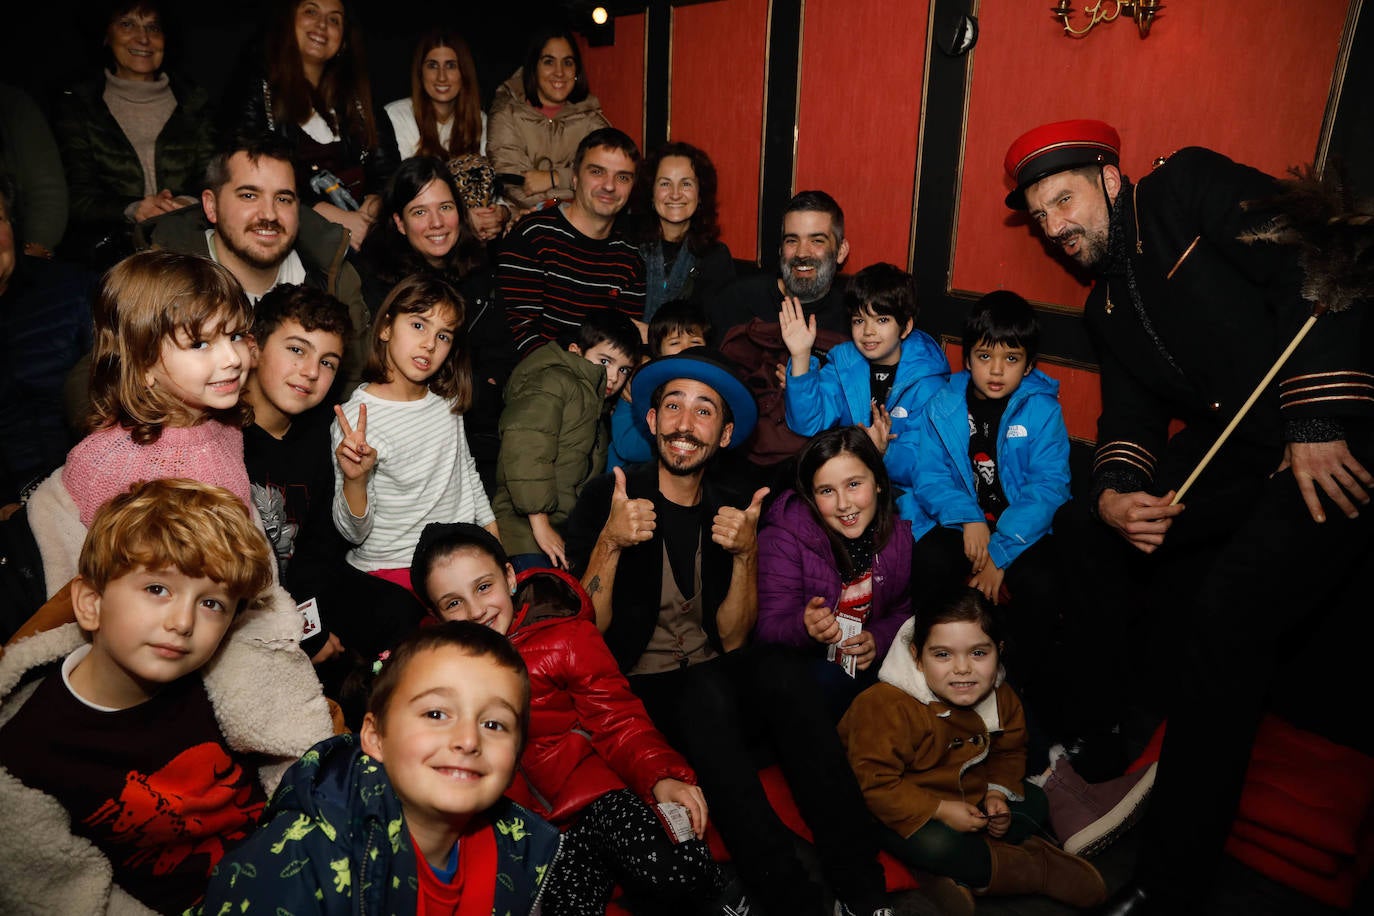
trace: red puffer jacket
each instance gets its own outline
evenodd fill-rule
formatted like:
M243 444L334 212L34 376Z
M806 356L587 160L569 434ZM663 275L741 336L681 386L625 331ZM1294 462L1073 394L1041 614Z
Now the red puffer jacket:
M652 805L651 787L660 779L673 778L695 785L695 772L654 727L639 699L634 696L595 625L591 601L575 578L559 569L534 569L518 575L517 611L508 635L529 668L532 692L529 733L520 766L524 779L518 779L507 794L559 826L567 826L586 805L605 793L628 787Z

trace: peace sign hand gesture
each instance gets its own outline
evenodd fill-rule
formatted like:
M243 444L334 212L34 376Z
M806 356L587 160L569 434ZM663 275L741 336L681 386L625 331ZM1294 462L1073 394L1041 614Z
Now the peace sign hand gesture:
M350 424L341 406L335 404L334 411L343 436L342 440L335 450L336 460L345 480L350 481L365 479L375 467L377 460L376 450L369 445L366 439L367 409L365 404L359 406L358 423L356 431Z

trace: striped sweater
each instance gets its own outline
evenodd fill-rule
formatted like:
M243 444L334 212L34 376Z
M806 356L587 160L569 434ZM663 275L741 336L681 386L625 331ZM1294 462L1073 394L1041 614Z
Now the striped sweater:
M636 248L615 236L602 240L584 236L567 219L558 206L525 216L509 235L498 261L498 285L511 323L517 352L523 357L543 343L575 330L592 314L616 309L637 320L643 318L645 295L644 267Z
M360 386L342 407L351 424L356 424L360 404L368 407L367 441L377 452L377 464L367 483L368 511L361 517L354 516L343 496L343 476L336 472L333 506L334 523L342 535L356 545L347 555L348 563L363 571L408 568L422 529L428 522L469 522L484 526L495 520L464 436L463 418L450 412L451 402L429 391L421 401L384 400L368 393L368 385ZM331 427L331 443L336 450L343 437L337 420Z

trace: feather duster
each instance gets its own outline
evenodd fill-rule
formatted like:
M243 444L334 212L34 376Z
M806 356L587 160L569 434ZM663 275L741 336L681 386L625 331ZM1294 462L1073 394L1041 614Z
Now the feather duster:
M1374 298L1374 200L1358 198L1346 180L1342 167L1335 162L1320 177L1310 165L1289 169L1292 178L1280 182L1281 191L1273 198L1245 203L1245 208L1274 211L1274 216L1256 230L1238 236L1245 243L1265 242L1299 246L1304 279L1302 297L1314 304L1314 313L1342 311L1361 299Z

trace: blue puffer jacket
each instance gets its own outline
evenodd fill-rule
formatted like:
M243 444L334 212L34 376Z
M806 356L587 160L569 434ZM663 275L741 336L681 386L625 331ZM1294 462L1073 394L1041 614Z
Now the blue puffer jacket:
M417 859L399 800L382 766L360 750L355 735L343 734L316 744L285 774L257 833L224 858L213 871L202 911L206 914L253 912L355 916L359 914L415 914L418 894ZM503 798L487 813L494 826L497 854L493 914L526 914L537 904L547 871L557 856L561 840L558 830L525 809Z
M1010 397L999 426L997 441L998 476L1009 504L999 519L989 544L989 557L999 569L1006 569L1020 553L1050 531L1054 512L1069 499L1069 442L1058 400L1058 382L1033 369ZM915 493L921 509L937 523L948 528L985 519L977 501L973 468L968 454L969 426L966 394L970 376L967 370L952 376L926 407L915 446Z
M871 424L871 406L869 364L854 343L848 342L832 348L823 367L813 355L807 374L797 377L788 377L785 391L786 421L790 429L800 435L809 436L833 427ZM918 425L924 404L943 386L949 375L948 359L938 344L924 332L913 330L903 342L893 386L885 405L893 419L892 433L899 435L908 426Z

